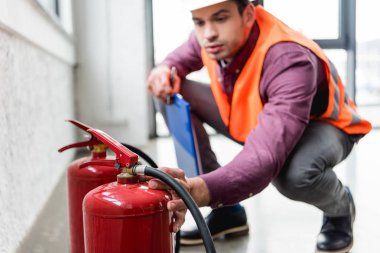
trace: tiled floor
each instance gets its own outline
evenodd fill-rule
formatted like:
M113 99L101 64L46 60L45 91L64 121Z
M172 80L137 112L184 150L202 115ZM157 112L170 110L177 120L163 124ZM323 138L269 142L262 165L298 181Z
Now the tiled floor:
M250 229L250 235L236 239L215 241L217 252L226 253L314 253L315 239L320 227L322 215L318 210L305 204L288 200L277 192L274 187L270 186L260 194L243 202L248 214ZM380 130L372 132L361 141L347 160L342 163L335 169L343 182L351 187L357 206L357 216L355 224L355 244L351 253L375 253L380 252L380 196L380 138ZM44 211L38 219L29 236L21 246L17 253L42 253L46 252L63 253L68 252L68 237L66 187L65 177L63 176ZM170 138L160 138L153 141L146 147L141 147L144 151L153 157L159 165L176 166L172 144ZM212 143L222 164L232 158L240 149L239 145L235 144L217 135L212 137ZM182 247L181 252L189 253L204 252L203 246L197 247ZM206 214L210 210L203 207L202 212ZM189 222L184 226L189 226L192 222L189 214Z

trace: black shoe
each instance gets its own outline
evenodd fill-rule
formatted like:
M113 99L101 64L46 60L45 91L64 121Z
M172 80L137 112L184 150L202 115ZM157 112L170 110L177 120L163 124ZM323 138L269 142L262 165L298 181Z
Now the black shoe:
M355 217L355 207L354 203L353 198L348 187L346 189L350 202L350 213L348 216L336 217L330 217L324 216L323 220L323 224L319 235L318 236L316 253L345 253L349 252L353 245L353 224Z
M236 206L226 207L215 209L205 218L206 223L208 226L213 239L216 239L224 236L227 237L233 237L248 234L249 228L247 223L247 219L244 207L240 206ZM181 245L196 245L204 243L197 228L193 229L195 230L185 231L181 230L181 239L180 241Z

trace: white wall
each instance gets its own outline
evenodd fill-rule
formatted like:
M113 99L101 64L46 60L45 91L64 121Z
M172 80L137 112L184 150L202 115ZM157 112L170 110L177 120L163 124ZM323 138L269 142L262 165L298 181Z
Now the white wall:
M0 0L0 144L0 222L0 253L15 252L46 203L46 201L74 155L73 150L63 154L56 152L59 147L74 142L76 138L74 127L63 120L69 118L76 118L92 126L100 128L120 140L139 146L145 144L148 139L148 106L146 88L146 77L151 64L152 51L147 50L146 11L145 1L137 0L89 0L73 1L75 41L56 20L47 14L35 0Z
M76 72L78 85L76 90L79 119L89 125L103 130L119 140L135 145L144 145L148 139L148 107L146 87L146 78L149 67L149 55L146 42L147 36L145 14L145 1L139 0L83 0L74 2L74 25L78 62Z
M57 150L60 146L72 142L75 138L73 128L64 122L64 118L74 118L73 99L73 64L76 60L71 40L47 14L32 0L0 0L0 154L0 253L6 253L14 252L30 228L65 169L66 166L72 158L73 152L60 155Z

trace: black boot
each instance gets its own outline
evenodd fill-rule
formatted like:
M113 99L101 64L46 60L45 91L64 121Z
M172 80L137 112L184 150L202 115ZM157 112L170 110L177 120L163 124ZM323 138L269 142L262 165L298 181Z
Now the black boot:
M223 236L227 237L231 237L248 234L249 228L247 223L247 219L244 207L238 205L234 205L236 206L231 206L215 209L205 218L206 223L208 226L211 234L214 240L215 239ZM181 230L181 245L196 245L204 243L197 228L189 231L185 231Z
M316 253L345 253L349 252L353 245L353 224L355 217L355 207L354 203L353 198L348 187L346 189L350 202L350 214L346 216L338 217L333 217L323 216L323 224L319 235L317 239L317 246Z

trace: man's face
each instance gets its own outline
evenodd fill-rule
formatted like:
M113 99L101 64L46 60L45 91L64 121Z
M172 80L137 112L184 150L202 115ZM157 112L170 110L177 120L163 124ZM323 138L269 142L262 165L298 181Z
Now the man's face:
M247 6L242 15L239 12L236 4L232 1L226 1L221 3L192 11L192 17L195 27L196 36L200 44L205 50L209 57L216 60L223 60L230 62L246 41L249 35L250 30L254 22L252 6Z

